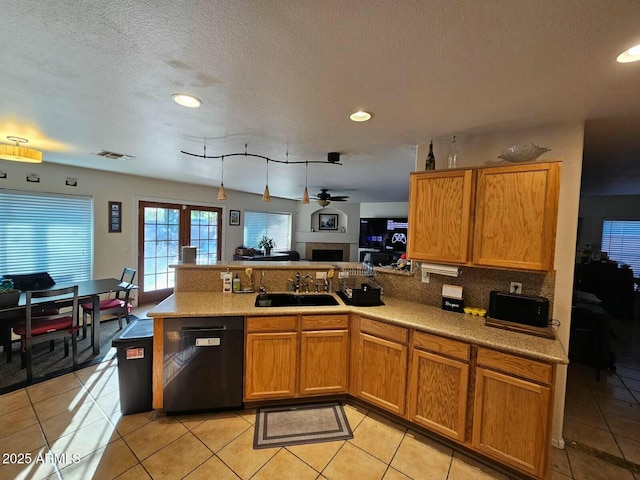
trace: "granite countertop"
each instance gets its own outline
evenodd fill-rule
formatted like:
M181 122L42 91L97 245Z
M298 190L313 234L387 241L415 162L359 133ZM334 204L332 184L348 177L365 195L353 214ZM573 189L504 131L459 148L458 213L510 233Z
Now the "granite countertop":
M483 318L443 310L439 308L418 303L384 296L384 306L370 307L361 307L345 305L337 296L339 306L289 307L254 307L256 294L242 294L214 292L178 292L169 297L148 312L148 316L163 318L170 322L170 317L237 316L281 315L355 313L374 319L422 331L508 352L551 363L568 364L568 357L560 341L485 326Z

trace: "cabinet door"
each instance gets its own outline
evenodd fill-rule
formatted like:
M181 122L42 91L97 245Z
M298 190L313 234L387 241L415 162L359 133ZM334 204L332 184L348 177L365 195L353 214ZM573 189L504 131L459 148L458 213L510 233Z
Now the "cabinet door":
M410 383L409 406L409 420L422 425L435 431L459 441L465 440L469 368L468 364L442 356L414 349L413 353Z
M404 415L406 390L407 360L407 347L398 343L386 340L367 334L359 333L358 344L358 360L356 386L356 394L361 398L399 415Z
M343 393L347 391L348 350L349 343L347 330L325 330L321 331L304 331L301 335L300 394L316 394Z
M247 334L246 342L245 393L245 400L294 397L296 390L296 375L298 334L294 332L284 332L282 333L255 333Z
M455 171L411 174L410 183L407 254L408 258L418 260L451 263L464 263L468 262L471 228L471 214L473 194L473 170L456 170Z
M553 162L489 168L478 170L473 257L473 263L477 265L544 271L553 270L560 172L560 162Z
M544 473L549 448L548 431L548 418L550 406L550 388L503 374L482 368L477 368L472 443L477 450L532 475L542 477Z

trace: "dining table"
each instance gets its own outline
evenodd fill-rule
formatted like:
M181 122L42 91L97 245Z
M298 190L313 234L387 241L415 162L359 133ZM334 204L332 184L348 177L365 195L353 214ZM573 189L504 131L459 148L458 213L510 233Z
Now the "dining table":
M93 349L93 355L98 355L100 352L100 311L99 307L100 295L112 293L119 291L124 291L138 288L134 285L115 278L104 278L68 283L57 283L48 289L57 289L78 285L78 299L79 305L91 301L93 305L93 310L92 321L94 326L91 330ZM41 298L32 300L32 312L36 314L55 308L68 306L72 304L71 296L61 296L57 297ZM17 305L0 307L0 325L8 319L16 320L14 318L23 316L26 309L26 292L22 292Z

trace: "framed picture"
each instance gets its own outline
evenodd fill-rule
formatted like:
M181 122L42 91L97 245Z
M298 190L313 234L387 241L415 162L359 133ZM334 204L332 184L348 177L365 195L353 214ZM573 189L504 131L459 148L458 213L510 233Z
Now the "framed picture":
M229 217L229 224L232 225L240 225L240 211L238 210L230 210Z
M122 202L108 201L108 217L109 233L121 233L122 213Z
M338 214L319 214L319 230L338 230Z

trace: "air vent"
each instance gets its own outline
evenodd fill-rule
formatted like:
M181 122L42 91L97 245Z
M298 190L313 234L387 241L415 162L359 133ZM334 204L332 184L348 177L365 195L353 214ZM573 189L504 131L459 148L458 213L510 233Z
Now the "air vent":
M104 150L99 150L101 151L95 152L95 155L111 159L119 159L123 158L126 159L130 159L134 158L134 156L123 154L118 153Z

